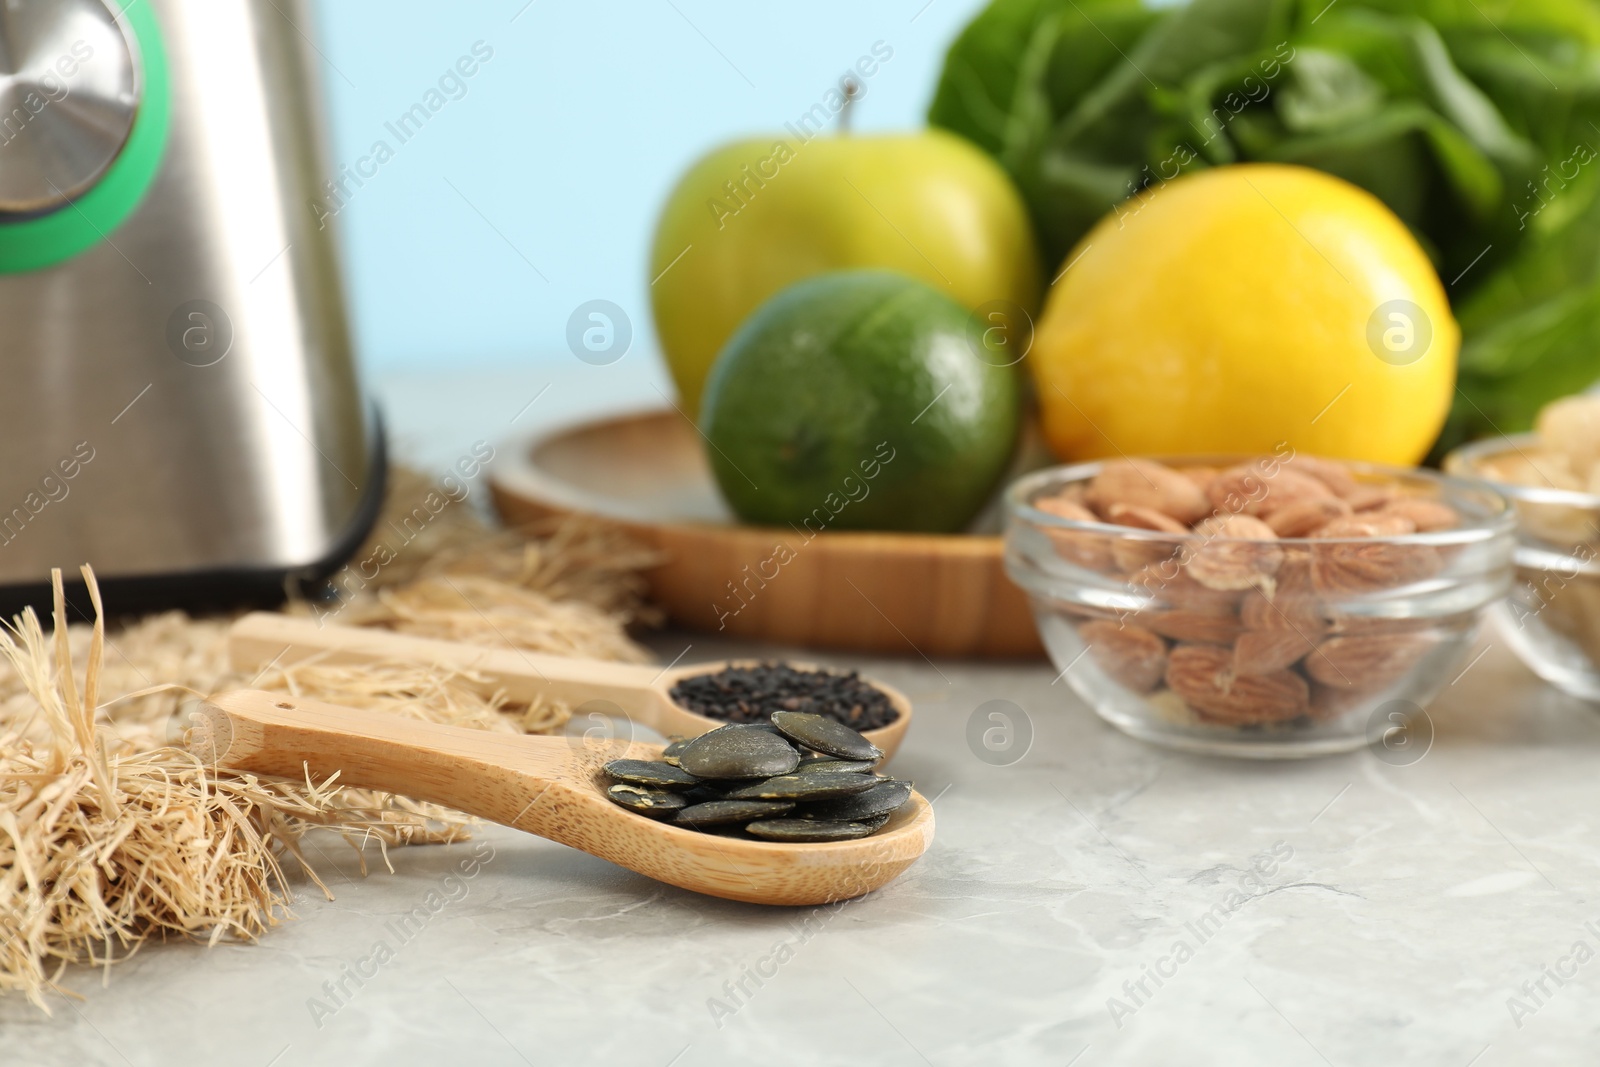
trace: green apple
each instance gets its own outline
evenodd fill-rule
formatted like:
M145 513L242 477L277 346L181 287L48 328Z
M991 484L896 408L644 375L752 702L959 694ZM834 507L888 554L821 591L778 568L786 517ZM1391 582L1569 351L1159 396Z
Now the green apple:
M805 135L791 127L791 135L735 142L710 152L691 167L670 195L654 236L651 265L653 313L661 345L685 412L695 417L711 365L736 328L767 298L792 283L830 270L883 267L923 280L971 310L997 301L1034 313L1041 293L1039 260L1028 216L1012 181L991 158L965 140L941 131L881 136Z

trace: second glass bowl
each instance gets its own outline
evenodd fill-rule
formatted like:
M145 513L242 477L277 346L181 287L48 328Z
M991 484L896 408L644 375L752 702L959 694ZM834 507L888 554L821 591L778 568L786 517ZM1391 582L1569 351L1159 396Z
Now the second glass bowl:
M1534 673L1567 693L1591 701L1600 701L1600 493L1517 483L1538 477L1540 446L1535 434L1484 440L1459 448L1445 458L1447 472L1487 480L1512 501L1518 519L1514 585L1509 596L1489 613L1499 633Z

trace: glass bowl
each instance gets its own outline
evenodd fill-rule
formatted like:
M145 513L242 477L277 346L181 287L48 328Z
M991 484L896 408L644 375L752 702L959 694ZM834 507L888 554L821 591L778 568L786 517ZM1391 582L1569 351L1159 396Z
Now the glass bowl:
M1453 474L1487 480L1512 501L1517 518L1514 585L1507 600L1490 611L1497 630L1534 673L1567 693L1591 701L1600 701L1600 495L1573 490L1515 484L1510 479L1510 468L1535 464L1540 445L1534 434L1483 440L1457 449L1446 457L1445 469Z
M1043 642L1067 683L1107 722L1142 740L1191 751L1258 758L1299 758L1353 750L1375 739L1436 695L1473 639L1483 612L1510 589L1515 517L1508 501L1490 486L1418 470L1346 462L1357 483L1392 486L1402 494L1446 503L1458 511L1459 526L1445 531L1359 539L1295 538L1267 541L1160 532L1059 517L1035 506L1035 502L1088 483L1105 464L1098 461L1041 471L1018 480L1007 491L1006 564L1009 576L1028 593ZM1257 458L1198 456L1163 461L1168 465L1225 468Z

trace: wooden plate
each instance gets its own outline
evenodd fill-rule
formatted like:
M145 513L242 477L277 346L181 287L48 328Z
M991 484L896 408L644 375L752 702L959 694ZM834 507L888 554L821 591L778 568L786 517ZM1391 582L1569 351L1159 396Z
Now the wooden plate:
M674 622L690 628L795 645L953 657L1038 656L1042 651L1025 595L1005 576L999 536L838 532L808 533L737 525L719 497L695 428L679 413L669 410L615 416L553 431L499 452L490 477L494 502L501 516L512 525L565 514L586 514L612 520L664 554L665 560L649 574L653 596Z

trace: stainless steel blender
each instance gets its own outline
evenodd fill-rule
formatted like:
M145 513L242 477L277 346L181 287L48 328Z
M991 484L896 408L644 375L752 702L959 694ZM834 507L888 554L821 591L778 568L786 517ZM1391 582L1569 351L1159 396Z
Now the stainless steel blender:
M314 65L306 56L310 15L294 0L0 0L0 603L36 600L52 568L93 564L112 610L281 597L287 583L326 575L360 543L382 499L384 464L381 429L358 388L333 234L314 208L326 176Z

